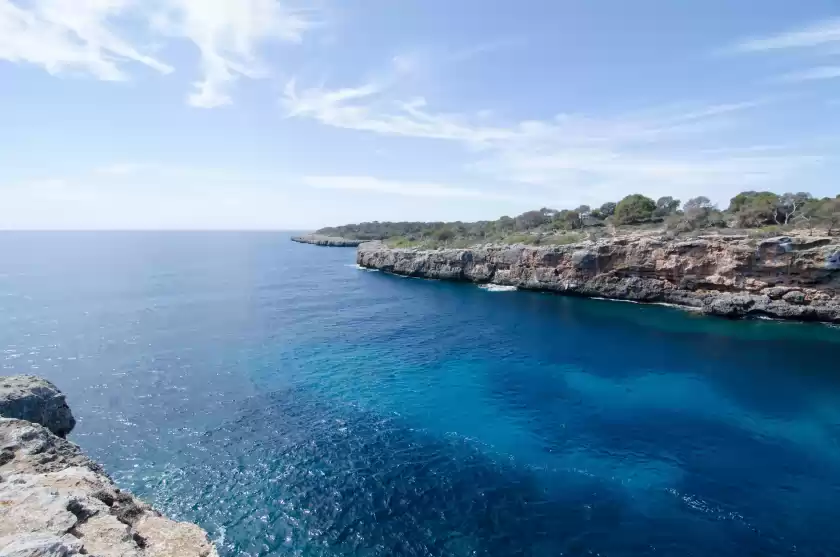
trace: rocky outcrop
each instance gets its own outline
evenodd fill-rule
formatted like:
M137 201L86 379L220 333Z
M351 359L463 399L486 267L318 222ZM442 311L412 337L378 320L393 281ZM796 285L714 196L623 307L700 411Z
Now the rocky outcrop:
M75 425L75 420L63 394L50 381L34 376L14 376L12 377L0 377L0 416L25 420L41 424L55 434L63 437L71 431Z
M331 236L327 236L315 234L309 234L300 236L292 237L291 240L295 242L330 247L356 247L363 243L363 241Z
M54 434L41 424L2 416L0 420L0 557L60 557L82 555L109 557L216 557L217 553L204 531L194 524L174 522L116 486L97 463L85 456L78 446ZM30 377L0 378L0 384L16 385L27 396L22 385L28 384L39 393L42 385ZM49 412L43 412L42 416L54 416ZM42 398L48 403L53 399Z
M685 240L670 240L663 237L630 236L562 246L478 246L466 249L417 250L389 248L378 241L359 245L356 262L361 266L407 276L489 283L525 289L644 302L674 304L696 308L708 314L730 317L763 316L787 319L840 323L840 243L836 238L786 237L758 240L742 236L706 236Z

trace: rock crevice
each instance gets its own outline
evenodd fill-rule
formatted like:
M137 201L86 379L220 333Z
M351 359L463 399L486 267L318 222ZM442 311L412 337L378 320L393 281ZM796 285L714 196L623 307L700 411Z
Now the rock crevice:
M707 236L679 241L647 236L631 236L560 246L488 245L462 249L419 250L390 248L380 242L370 242L359 245L356 262L361 266L407 276L486 283L582 296L674 304L696 308L708 314L729 317L764 316L786 319L840 323L840 243L835 238L785 237L757 240L742 236Z

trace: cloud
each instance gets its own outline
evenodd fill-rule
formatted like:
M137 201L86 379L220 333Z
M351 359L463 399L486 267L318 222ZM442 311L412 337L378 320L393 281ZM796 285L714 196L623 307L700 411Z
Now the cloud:
M298 90L296 80L290 80L286 85L282 102L289 116L313 118L322 123L334 127L374 132L386 135L462 141L480 145L489 141L498 140L511 134L508 130L496 128L482 128L471 125L458 115L436 114L423 111L427 101L420 97L405 101L389 101L383 98L384 86L377 83L368 83L357 87L329 90L321 87Z
M490 180L530 185L555 199L610 200L635 191L656 195L706 195L722 200L740 189L778 186L801 171L822 164L826 158L817 153L799 152L794 149L752 149L750 145L727 145L728 136L739 127L741 118L772 101L765 99L702 105L678 104L609 117L562 113L550 118L504 122L492 118L492 114L443 113L432 110L422 98L405 101L391 98L389 89L373 82L350 88L328 89L320 87L299 90L294 80L286 87L283 103L290 117L308 118L332 127L399 137L444 141L462 146L472 158L465 168ZM379 182L355 182L356 187L381 187Z
M825 66L807 69L802 71L794 72L782 76L782 79L786 81L802 81L823 80L840 78L840 65L836 66Z
M166 0L163 12L154 20L154 27L164 35L189 39L199 50L203 75L202 79L194 83L195 91L187 97L189 104L196 107L211 108L231 103L228 91L230 84L242 76L254 79L266 76L267 71L259 61L256 53L258 44L269 41L302 42L303 34L314 25L305 12L295 10L278 0Z
M835 18L814 24L803 29L781 33L765 37L747 39L736 44L731 50L737 52L761 52L786 49L809 48L817 47L840 42L840 18Z
M195 89L186 99L193 107L211 108L231 103L230 86L241 77L256 79L267 75L267 70L260 62L257 54L258 46L270 42L300 43L303 36L314 24L308 12L294 9L284 0L35 0L24 4L11 0L0 0L0 59L40 66L54 76L77 72L107 81L127 80L132 63L144 65L162 74L174 72L173 66L146 53L134 43L158 41L163 40L187 40L198 49L202 76L194 85Z
M99 79L108 81L123 80L127 77L122 67L130 62L142 64L164 74L171 72L173 67L140 52L129 43L121 38L112 21L131 7L128 0L35 0L28 9L21 8L10 0L0 0L0 58L17 63L24 62L41 66L52 75L74 70L89 74Z
M840 55L840 18L833 18L809 26L799 30L790 31L765 37L753 38L742 41L733 46L730 51L736 53L769 53L793 51L802 52L811 55L834 57ZM840 78L840 65L826 65L790 72L779 77L779 81L794 82L802 82Z
M406 181L385 180L369 176L306 176L302 181L312 188L357 191L364 191L403 196L437 198L509 199L510 196L434 183Z
M441 113L428 110L426 100L420 96L406 101L387 98L388 88L382 84L372 82L355 87L332 90L320 87L299 90L295 80L290 80L286 85L281 102L290 117L307 117L334 127L374 132L387 135L456 141L478 148L485 148L505 143L548 142L604 143L620 138L644 141L666 134L672 134L682 131L701 131L718 117L758 106L766 102L762 100L695 107L681 110L670 110L609 120L561 114L549 120L526 120L507 125L489 125L483 124L493 112L484 110L471 114Z

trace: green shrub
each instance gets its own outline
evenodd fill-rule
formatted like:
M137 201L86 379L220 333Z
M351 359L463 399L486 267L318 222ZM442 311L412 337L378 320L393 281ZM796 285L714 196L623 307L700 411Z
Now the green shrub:
M617 204L614 217L617 224L635 224L650 221L656 208L656 202L653 200L640 194L634 194L626 197Z
M565 245L577 243L582 241L586 238L584 234L574 233L565 233L567 234L553 235L543 237L541 243L547 245Z

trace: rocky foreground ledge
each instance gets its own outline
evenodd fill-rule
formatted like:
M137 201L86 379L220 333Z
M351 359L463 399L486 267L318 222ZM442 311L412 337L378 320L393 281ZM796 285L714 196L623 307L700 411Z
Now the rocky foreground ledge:
M194 524L174 522L116 486L99 465L83 454L79 447L59 436L69 433L75 422L63 396L53 384L36 376L0 377L0 557L63 557L81 555L109 557L216 557L217 553L204 531Z
M562 246L481 246L465 249L441 249L435 250L393 249L378 241L359 245L356 262L361 266L406 276L487 283L541 291L651 303L666 303L695 308L707 314L728 317L764 316L773 318L840 323L840 240L828 237L782 237L760 240L742 236L704 236L688 240L670 240L663 237L627 236Z
M290 239L295 242L330 247L356 247L364 242L361 240L348 239L340 237L319 235L317 234L308 234L310 235L295 236Z

